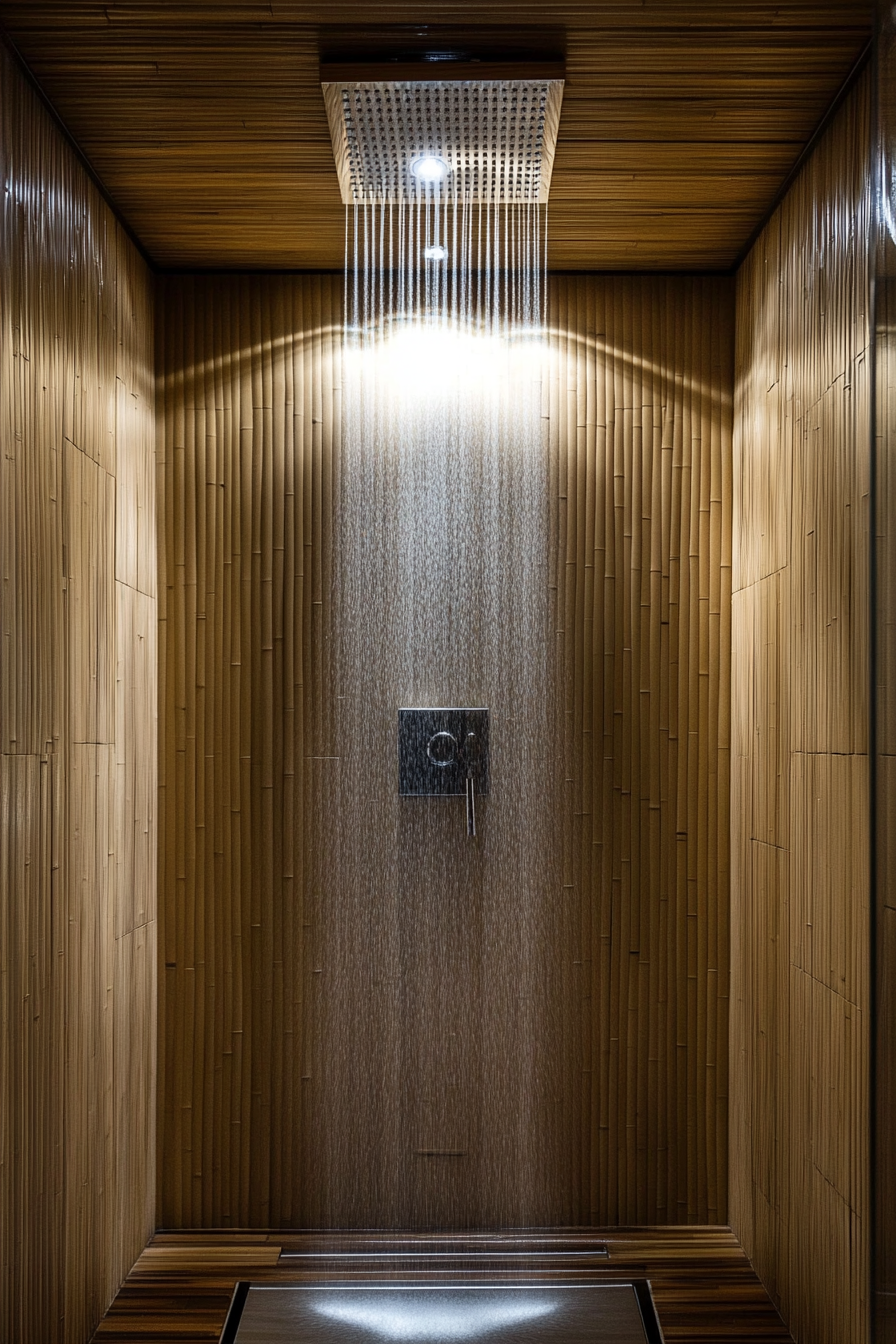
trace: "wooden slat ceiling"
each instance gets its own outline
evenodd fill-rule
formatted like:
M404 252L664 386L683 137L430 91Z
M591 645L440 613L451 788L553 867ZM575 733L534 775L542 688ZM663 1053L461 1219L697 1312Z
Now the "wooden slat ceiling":
M488 3L296 3L292 0L245 3L161 0L0 0L0 20L152 261L164 268L340 269L343 259L344 219L319 80L319 57L463 47L477 55L566 54L567 82L551 193L549 265L558 270L728 269L738 257L869 38L872 6L867 0L798 0L775 4L748 0L558 3L546 0L492 0Z

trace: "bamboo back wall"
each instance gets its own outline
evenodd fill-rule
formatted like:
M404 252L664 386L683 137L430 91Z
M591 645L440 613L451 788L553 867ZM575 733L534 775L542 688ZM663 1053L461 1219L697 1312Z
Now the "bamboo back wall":
M733 344L733 290L728 280L582 278L553 280L543 395L549 435L549 596L560 704L556 750L561 777L555 824L563 843L552 882L551 997L542 1006L561 1051L556 1067L562 1125L542 1135L556 1218L577 1223L726 1221L727 1064L728 664L730 617L730 433ZM341 276L167 277L160 286L159 351L164 570L161 606L162 1026L160 1080L160 1222L167 1226L300 1226L329 1216L324 1176L333 1152L342 1153L375 1222L377 1205L358 1089L320 1104L331 1041L323 1031L336 912L315 884L323 862L329 889L347 869L339 843L321 853L319 774L332 768L336 692L331 651L340 626L333 604L333 530L341 477L353 465L341 442ZM405 1011L403 1048L425 1076L435 1048L424 1021ZM372 1030L365 1037L363 1104L380 1105L370 1080L395 1070ZM408 977L374 983L359 962L356 984L400 1008ZM517 1123L511 1107L495 1121L486 1077L480 1110L493 1123ZM490 976L482 973L474 1014L492 1011Z
M732 1225L799 1342L834 1344L867 1338L868 1203L867 1199L869 822L868 767L869 323L867 254L870 229L870 82L866 76L851 95L738 274L735 439L732 840Z
M154 1227L155 1172L156 856L156 578L153 351L150 277L141 259L5 48L0 45L0 152L5 186L0 221L0 796L0 1337L26 1344L84 1344Z

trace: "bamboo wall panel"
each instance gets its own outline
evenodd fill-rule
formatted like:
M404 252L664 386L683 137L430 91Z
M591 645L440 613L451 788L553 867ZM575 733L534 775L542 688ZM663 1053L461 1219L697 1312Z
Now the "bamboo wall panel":
M550 265L557 270L728 270L735 262L870 36L873 6L866 0L739 0L665 0L661 6L610 0L395 1L373 7L362 0L233 4L207 0L177 6L153 0L101 5L95 0L0 0L2 21L154 261L163 267L205 268L334 269L343 260L343 214L318 73L319 53L395 52L437 46L507 55L524 43L539 54L566 53L567 79L551 193Z
M162 642L160 813L162 820L163 981L161 1058L160 1217L169 1226L297 1225L302 1218L304 1148L311 1142L304 1123L305 923L303 793L306 758L306 677L319 673L321 605L330 596L320 565L322 519L328 517L337 369L331 350L343 303L341 277L165 281L161 288L159 360L164 557L160 626Z
M873 1144L870 1163L875 1219L872 1271L873 1337L878 1344L892 1344L896 1337L896 1224L891 1216L896 1196L896 1145L893 1141L892 1118L896 1111L896 835L896 648L896 453L896 244L892 224L893 127L896 123L896 16L881 4L876 52L878 164L881 212L876 222L874 364L875 368L873 517L875 542L875 655L873 673L875 720L872 746L874 833L872 856L873 887L872 932L875 1000L872 1068Z
M580 931L574 974L582 1004L580 1220L586 1223L727 1221L728 803L730 596L730 436L733 321L729 283L723 280L555 281L551 430L558 475L560 623L565 683L567 780L563 885Z
M321 853L320 803L338 766L331 749L336 716L333 514L347 460L340 456L340 280L293 277L166 278L160 287L159 352L163 539L161 750L163 1000L160 1081L160 1222L167 1226L300 1226L321 1221L326 1153L342 1146L361 1186L369 1179L370 1154L350 1148L359 1127L357 1091L322 1116L315 1096L332 1042L319 1029L332 908L320 898L314 874L346 864L337 843ZM554 878L558 975L548 1013L561 1030L564 1125L544 1157L560 1175L563 1218L586 1223L724 1221L726 1214L727 1066L728 661L730 608L730 443L733 295L728 280L553 281L552 330L544 389L549 422L557 676L564 691L559 757L566 782L556 821L565 849Z
M5 187L0 224L0 629L0 1337L25 1344L82 1343L92 1331L154 1227L155 1146L156 672L154 389L150 279L146 267L5 48L0 47L0 151Z
M797 1339L827 1344L867 1338L868 1200L867 1196L869 813L868 774L868 626L869 356L867 244L870 226L870 87L867 75L857 87L748 257L738 276L735 444L732 833L732 1035L731 1222Z

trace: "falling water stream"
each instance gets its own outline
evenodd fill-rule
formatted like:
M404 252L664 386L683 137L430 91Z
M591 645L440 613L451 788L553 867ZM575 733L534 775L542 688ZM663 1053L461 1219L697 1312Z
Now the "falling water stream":
M480 205L449 189L422 185L408 202L368 201L347 209L341 441L332 532L332 684L328 689L334 768L314 789L312 834L315 1058L310 1146L319 1225L334 1227L483 1227L558 1224L565 1216L559 942L561 887L557 827L557 739L551 563L552 533L546 406L546 352L542 340L544 219L538 204ZM489 706L491 717L491 793L480 801L478 837L466 836L463 798L399 798L396 713L401 706Z

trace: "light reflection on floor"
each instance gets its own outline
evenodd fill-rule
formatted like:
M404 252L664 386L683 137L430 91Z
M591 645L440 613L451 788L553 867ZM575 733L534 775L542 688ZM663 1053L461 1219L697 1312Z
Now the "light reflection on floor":
M393 1292L382 1294L359 1293L352 1299L343 1294L337 1302L324 1298L311 1304L314 1311L324 1317L354 1325L384 1340L418 1341L433 1344L443 1341L471 1340L553 1313L556 1305L547 1299L480 1302L457 1300L457 1295L439 1294L439 1301L432 1301Z

